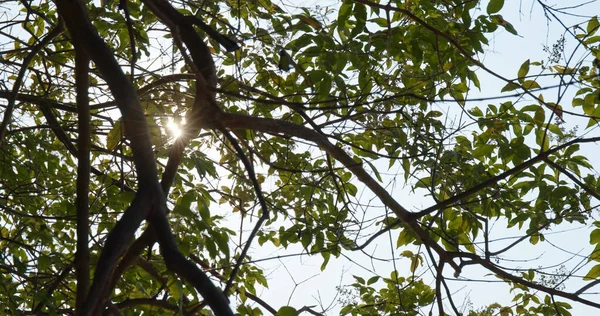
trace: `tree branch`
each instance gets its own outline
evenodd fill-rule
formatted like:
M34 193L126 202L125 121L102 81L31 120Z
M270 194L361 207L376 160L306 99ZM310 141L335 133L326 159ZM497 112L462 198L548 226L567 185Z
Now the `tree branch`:
M85 50L104 76L122 114L126 137L130 140L136 172L138 179L138 192L132 203L107 237L105 245L100 256L93 283L87 295L85 304L79 312L80 315L95 315L101 312L104 298L109 291L108 287L110 279L108 277L114 269L117 260L132 239L137 228L151 210L155 213L165 214L165 198L158 182L158 178L149 130L144 113L132 85L115 59L112 52L99 35L89 20L84 4L79 0L57 0L56 4L59 13L64 20L75 46Z
M75 266L77 274L76 307L77 312L83 307L90 281L90 270L89 266L90 258L88 243L89 227L89 200L90 168L91 170L90 157L91 138L90 131L90 114L88 90L89 86L88 72L89 68L89 59L84 50L78 48L76 51L76 84L78 112L78 147L79 145L76 189L77 225L77 248L75 262Z
M424 244L430 247L444 260L455 269L457 273L461 273L458 265L449 258L446 251L432 239L430 235L422 228L409 211L402 206L377 182L365 171L361 164L357 162L352 158L342 149L334 145L324 136L315 131L302 126L282 121L272 119L251 117L238 114L222 113L218 120L221 123L226 127L232 129L247 129L275 134L292 136L304 139L312 142L316 144L347 168L364 184L388 207L397 215L418 238Z

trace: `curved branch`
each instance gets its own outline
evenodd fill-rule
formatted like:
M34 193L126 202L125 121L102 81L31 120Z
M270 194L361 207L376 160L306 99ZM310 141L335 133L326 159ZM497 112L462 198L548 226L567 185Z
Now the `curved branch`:
M449 257L444 249L432 239L430 235L424 230L409 211L402 206L376 181L365 171L361 164L357 162L352 158L342 149L334 145L324 136L315 131L299 125L277 120L264 118L256 118L238 114L222 113L217 120L226 127L232 129L247 129L275 134L294 136L300 138L310 141L316 144L347 168L364 184L388 207L397 215L418 238L422 243L434 249L436 253L459 273L460 269L458 265Z
M233 315L226 297L219 291L205 274L179 252L176 242L166 217L168 211L164 206L164 195L168 190L178 167L183 149L189 140L189 135L173 149L163 178L162 189L159 187L161 197L160 208L152 211L147 218L151 225L151 230L147 231L144 242L150 243L157 237L162 254L168 269L178 274L187 281L193 284L217 315ZM166 1L160 0L148 1L143 3L171 29L174 38L181 40L189 50L194 64L188 66L200 72L195 74L196 82L196 96L190 119L190 130L196 134L205 120L210 120L219 109L211 106L215 104L214 99L215 93L207 88L216 86L216 73L214 63L208 47L197 34L192 25L185 21L182 15ZM106 288L110 284L114 284L115 276L112 269L105 276ZM132 206L137 202L137 198L145 193L142 189L143 180L139 177L140 189ZM136 243L136 250L143 249L143 243ZM138 174L142 171L138 169L134 149L134 160ZM158 185L157 176L151 180ZM131 260L137 256L127 256L127 260ZM154 175L156 171L156 166L152 165ZM155 157L151 154L153 164ZM114 95L118 103L118 96ZM124 268L128 265L120 265ZM139 102L136 97L135 102Z
M154 159L149 129L142 109L132 84L125 75L110 49L99 35L97 31L92 25L89 19L84 5L81 1L63 0L56 0L57 10L65 22L75 46L85 50L104 76L122 114L126 137L130 140L137 177L139 190L134 200L122 217L109 234L101 254L92 285L89 291L84 305L78 314L83 315L95 315L101 313L104 298L109 291L109 277L115 266L117 260L134 236L135 231L151 210L155 213L165 214L165 198L158 182L158 174Z

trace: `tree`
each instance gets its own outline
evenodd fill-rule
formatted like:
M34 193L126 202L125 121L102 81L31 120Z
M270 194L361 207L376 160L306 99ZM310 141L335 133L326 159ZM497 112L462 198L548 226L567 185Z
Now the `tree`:
M281 6L269 1L171 2L165 0L115 1L8 1L2 20L2 105L0 178L1 270L0 302L6 314L148 314L164 313L233 315L232 306L239 315L325 313L329 310L262 301L256 287L269 287L265 273L251 257L251 246L301 247L306 255L322 257L322 271L333 258L360 251L393 237L389 260L395 267L384 275L354 276L339 312L354 315L459 314L450 283L477 266L504 283L515 300L468 311L471 315L569 315L572 301L600 309L600 304L585 294L600 283L600 222L595 221L600 178L584 151L599 140L596 129L600 115L598 83L598 18L590 17L573 26L563 25L566 38L578 45L567 53L564 36L550 51L552 57L543 62L526 60L512 78L505 77L481 61L490 37L502 30L518 36L518 30L499 13L505 1L413 1L382 3L369 0L354 0L313 8ZM591 245L580 265L550 272L535 265L525 267L500 264L518 246L540 247L549 232L566 226L585 228ZM482 73L503 81L502 101L468 98L477 90L487 91L478 78ZM573 8L555 9L540 1L533 3L554 21ZM231 230L231 212L251 231ZM520 235L502 248L496 242L509 231ZM406 206L408 194L428 207ZM400 193L393 189L395 181L402 181L407 189ZM579 287L563 286L567 280L583 280ZM581 132L572 125L574 120L587 122ZM550 88L559 88L557 96L542 95ZM396 262L408 262L408 269L396 268Z

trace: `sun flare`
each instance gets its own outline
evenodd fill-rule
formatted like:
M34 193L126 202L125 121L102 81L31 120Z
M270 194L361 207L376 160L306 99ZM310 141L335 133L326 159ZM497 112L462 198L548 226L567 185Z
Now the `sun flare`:
M168 124L167 122L167 127L170 131L170 133L175 139L180 137L182 135L183 131L180 125L172 119L169 119Z

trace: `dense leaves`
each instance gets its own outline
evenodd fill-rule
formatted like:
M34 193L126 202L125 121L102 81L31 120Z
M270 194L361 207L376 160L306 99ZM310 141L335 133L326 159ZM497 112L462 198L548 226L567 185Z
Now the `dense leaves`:
M43 1L9 1L1 20L2 122L0 129L0 300L3 314L74 314L86 300L87 284L82 252L89 256L89 274L106 264L110 279L89 279L90 284L109 283L101 308L112 314L208 313L214 302L171 261L157 218L167 215L179 253L205 272L230 300L233 310L242 315L287 315L336 313L358 315L468 314L473 315L569 315L574 301L598 309L598 300L585 293L594 292L600 277L600 223L597 219L600 181L595 146L600 109L598 73L600 25L596 17L581 18L574 27L559 23L575 48L566 49L564 36L549 52L549 60L539 61L524 52L508 78L483 59L494 36L506 33L516 38L521 33L505 18L511 15L504 1L344 1L316 7L294 7L268 1L81 1L91 22L136 93L127 95L144 110L138 135L129 121L137 112L124 107L112 75L78 37L64 3ZM320 271L336 271L335 259L358 255L368 262L379 245L387 250L388 271L370 271L346 281L340 293L347 297L336 306L296 306L288 301L265 301L259 296L274 282L260 264L274 247L290 256L297 251L320 259ZM546 243L549 234L567 229L583 229L590 238L582 260L565 272L553 274L531 262L507 263L518 249L535 249ZM150 197L152 209L164 207L165 213L147 210L144 225L135 226L137 241L126 241L115 265L99 259L116 227L129 223L123 213L138 206L148 186L159 188L157 179L146 177L139 160L158 168L167 207L157 192ZM504 282L509 300L467 310L458 306L451 281L474 278ZM555 22L560 11L539 1L532 4ZM193 45L191 30L204 42L214 61L200 58L203 45ZM89 74L77 72L76 59L91 55ZM80 165L86 147L81 138L90 140L89 172ZM82 173L92 175L82 191ZM85 101L89 102L90 115L81 115ZM475 266L485 271L475 277L470 274ZM324 290L335 291L335 284L323 284ZM81 126L89 118L89 136ZM175 178L169 178L172 166L178 167ZM138 150L142 147L152 150L141 157ZM517 235L508 244L496 242ZM80 202L89 198L84 214ZM90 80L81 89L82 75ZM501 82L494 87L486 77Z

